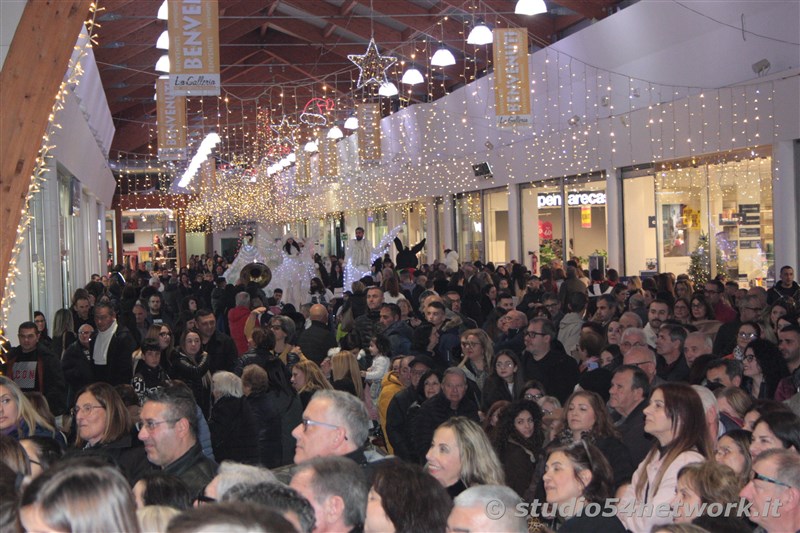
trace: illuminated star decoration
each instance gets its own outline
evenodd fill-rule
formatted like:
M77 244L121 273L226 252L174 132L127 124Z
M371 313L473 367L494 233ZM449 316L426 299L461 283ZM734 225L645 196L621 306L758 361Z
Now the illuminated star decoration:
M285 116L283 116L280 123L276 125L271 123L270 127L278 138L278 143L286 142L293 146L296 144L295 139L295 135L298 125L290 123Z
M366 53L362 55L356 54L348 54L348 59L356 65L359 69L359 77L357 83L357 88L361 88L365 85L370 83L381 84L388 81L386 77L385 71L397 62L397 58L390 56L381 56L373 37L371 38Z

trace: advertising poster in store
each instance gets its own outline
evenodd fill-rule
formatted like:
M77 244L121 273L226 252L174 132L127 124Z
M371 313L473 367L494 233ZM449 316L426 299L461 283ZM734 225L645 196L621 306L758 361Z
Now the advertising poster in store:
M164 77L157 80L156 89L157 95L158 157L162 161L186 160L187 139L186 130L186 108L185 97L176 95L173 91L168 79Z
M494 39L493 53L494 67L494 85L496 124L500 127L530 127L532 123L529 74L528 63L528 43L527 28L513 28L501 29L497 28L493 31Z

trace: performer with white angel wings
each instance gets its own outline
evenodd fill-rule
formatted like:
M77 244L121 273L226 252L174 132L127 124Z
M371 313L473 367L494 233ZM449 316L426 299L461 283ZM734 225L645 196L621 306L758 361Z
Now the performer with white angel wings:
M255 262L266 263L265 258L253 243L253 233L247 232L244 236L241 246L234 260L223 275L228 284L236 284L242 270L247 264Z
M365 276L370 275L372 263L384 254L394 239L401 230L403 226L398 226L393 229L373 248L371 244L364 236L364 229L358 226L355 231L356 238L349 241L348 243L344 277L344 290L351 290L352 283L359 280Z
M297 311L301 304L308 300L311 279L316 275L315 266L313 259L313 242L308 239L295 240L292 235L285 235L284 243L281 247L282 263L274 269L272 280L269 285L272 289L279 288L283 290L283 302L292 304Z

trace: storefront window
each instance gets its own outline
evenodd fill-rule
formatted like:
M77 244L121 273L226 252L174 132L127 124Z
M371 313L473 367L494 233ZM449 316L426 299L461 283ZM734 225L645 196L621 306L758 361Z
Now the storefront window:
M45 220L43 197L43 191L39 190L33 197L30 204L31 219L28 229L28 246L30 262L31 296L31 304L32 310L42 310L48 317L53 313L47 313L47 272L45 262L47 255L46 243L44 234Z
M584 269L590 268L590 257L594 255L607 257L606 183L603 175L564 178L564 188L567 201L566 226L568 258L577 260Z
M487 261L493 262L497 265L505 263L510 259L509 225L508 206L508 188L484 192L483 200L485 208L485 217L487 241Z
M772 201L771 157L765 156L720 163L694 164L670 163L650 176L637 177L623 180L625 235L626 275L639 274L645 271L687 273L702 280L705 276L723 274L729 279L743 283L764 284L773 274L774 255ZM648 200L651 194L655 201Z
M380 241L388 234L388 222L387 209L383 207L372 211L368 211L367 216L366 236L374 246L377 246Z
M457 241L456 246L461 262L485 261L483 241L483 215L480 191L470 193L460 193L455 196L454 203L455 228Z

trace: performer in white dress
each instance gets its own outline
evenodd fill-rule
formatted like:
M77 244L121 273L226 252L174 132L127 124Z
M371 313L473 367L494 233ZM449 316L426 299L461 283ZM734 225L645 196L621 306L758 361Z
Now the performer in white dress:
M283 302L292 304L298 311L300 306L308 300L311 279L316 276L315 264L313 260L313 245L308 244L307 239L297 241L290 235L285 238L283 246L281 247L282 263L274 269L272 279L269 286L272 290L279 288L283 290Z
M402 226L397 226L387 233L375 248L364 236L364 229L360 227L355 229L356 238L352 239L348 242L347 253L345 262L344 283L344 290L347 291L351 290L352 283L359 280L365 276L371 275L371 266L374 261L385 253L391 244L393 240L402 230Z
M239 278L241 271L247 264L255 262L266 263L265 258L253 243L253 234L248 232L244 236L242 244L234 260L223 275L229 284L236 284Z

